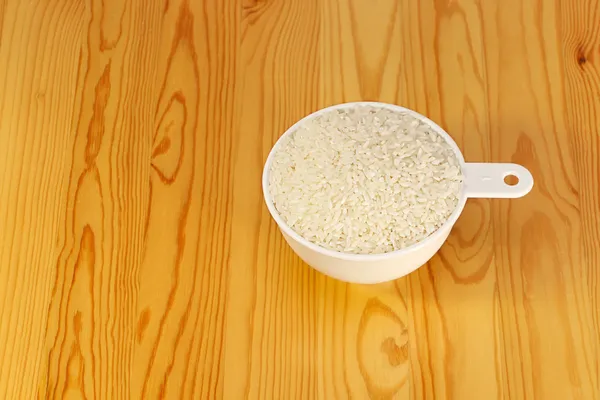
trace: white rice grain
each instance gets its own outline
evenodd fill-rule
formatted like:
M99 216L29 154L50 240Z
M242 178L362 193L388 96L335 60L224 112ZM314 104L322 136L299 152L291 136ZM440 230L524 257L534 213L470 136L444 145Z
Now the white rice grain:
M269 174L269 190L276 209L289 226L304 238L322 247L341 252L359 254L376 254L394 251L415 244L435 232L447 219L456 207L463 179L458 160L450 145L427 124L409 114L396 112L383 107L362 106L354 108L334 110L307 120L286 138L275 152Z

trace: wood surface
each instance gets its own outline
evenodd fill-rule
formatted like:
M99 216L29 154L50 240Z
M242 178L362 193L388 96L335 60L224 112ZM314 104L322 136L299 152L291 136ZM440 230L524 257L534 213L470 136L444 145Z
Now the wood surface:
M600 399L600 3L595 0L0 0L0 399L183 399L584 399ZM297 119L324 106L357 100L376 100L404 105L430 117L450 132L469 161L517 162L532 170L536 186L527 197L515 200L470 200L445 246L426 266L393 283L370 286L345 284L320 275L298 259L284 241L263 204L260 183L262 165L274 141Z

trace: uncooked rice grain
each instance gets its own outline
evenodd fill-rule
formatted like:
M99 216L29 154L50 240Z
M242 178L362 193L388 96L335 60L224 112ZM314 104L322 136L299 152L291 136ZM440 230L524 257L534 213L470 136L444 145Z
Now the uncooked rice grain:
M293 132L285 137L274 154L269 174L269 190L275 207L285 222L302 237L322 247L340 252L358 254L379 254L401 249L421 241L442 226L456 207L463 179L459 162L450 145L425 122L409 114L375 106L360 106L351 108L335 109L306 120Z

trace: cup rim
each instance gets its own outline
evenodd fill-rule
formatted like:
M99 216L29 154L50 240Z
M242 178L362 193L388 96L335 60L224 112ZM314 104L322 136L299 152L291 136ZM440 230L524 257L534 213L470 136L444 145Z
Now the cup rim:
M272 147L263 167L262 181L263 197L270 214L282 231L299 243L315 252L334 258L353 261L372 261L389 259L414 252L436 241L449 229L453 226L464 208L467 199L465 182L463 181L457 205L444 224L431 234L422 240L405 248L385 253L363 254L346 253L325 248L306 239L290 227L283 219L275 207L269 191L269 174L274 155L281 145L283 139L294 132L300 125L306 121L333 110L343 109L364 106L386 108L393 111L407 113L427 124L437 133L443 137L453 150L459 162L463 176L465 169L465 163L463 155L456 143L448 133L433 121L418 112L398 105L379 102L360 101L337 104L323 108L305 116L287 129L279 138Z

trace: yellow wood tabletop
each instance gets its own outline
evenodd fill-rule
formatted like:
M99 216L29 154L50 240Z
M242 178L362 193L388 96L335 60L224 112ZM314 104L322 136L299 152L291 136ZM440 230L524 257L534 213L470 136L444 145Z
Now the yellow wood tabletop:
M593 0L0 0L0 399L313 399L600 399L600 4ZM287 246L263 203L260 181L263 163L273 143L296 120L324 106L362 99L400 104L427 115L451 133L468 161L515 162L528 167L536 182L531 194L516 200L470 200L447 242L428 264L396 282L369 286L346 284L324 276L304 264Z

